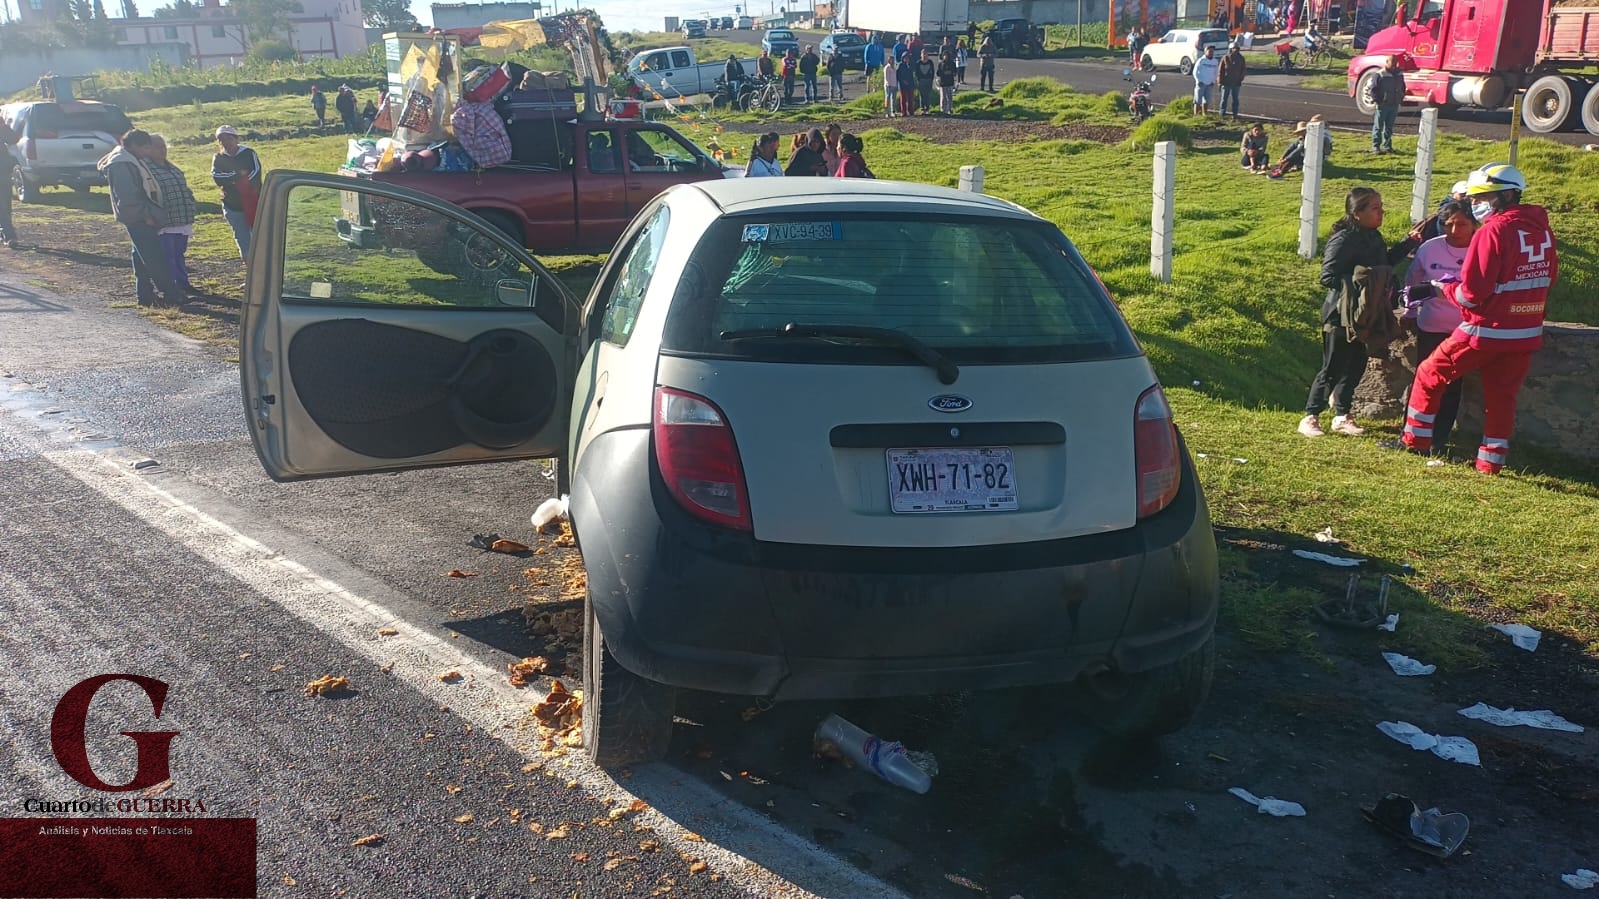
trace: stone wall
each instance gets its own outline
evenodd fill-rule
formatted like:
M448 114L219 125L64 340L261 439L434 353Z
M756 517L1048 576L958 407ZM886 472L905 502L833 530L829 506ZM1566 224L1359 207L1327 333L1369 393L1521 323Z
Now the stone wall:
M1518 441L1533 443L1578 459L1599 461L1599 328L1577 324L1547 323L1542 347L1535 355L1519 400L1512 450ZM1414 375L1416 350L1414 339L1408 339L1391 347L1387 358L1369 360L1366 374L1357 391L1353 409L1355 416L1378 420L1403 417L1405 396ZM1472 447L1482 428L1482 398L1480 377L1473 373L1465 383L1454 446L1458 451Z

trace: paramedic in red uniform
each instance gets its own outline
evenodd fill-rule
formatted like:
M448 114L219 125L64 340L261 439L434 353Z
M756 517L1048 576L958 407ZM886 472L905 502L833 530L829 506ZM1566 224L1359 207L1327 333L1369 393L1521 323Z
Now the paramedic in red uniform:
M1482 372L1485 422L1475 465L1479 471L1496 475L1506 461L1518 395L1534 352L1541 345L1547 295L1558 273L1556 248L1545 208L1519 203L1527 181L1517 167L1495 162L1470 173L1466 193L1482 226L1473 236L1457 281L1433 281L1433 285L1462 310L1463 322L1418 368L1411 391L1402 438L1404 448L1425 453L1431 446L1432 426L1446 386L1473 371Z

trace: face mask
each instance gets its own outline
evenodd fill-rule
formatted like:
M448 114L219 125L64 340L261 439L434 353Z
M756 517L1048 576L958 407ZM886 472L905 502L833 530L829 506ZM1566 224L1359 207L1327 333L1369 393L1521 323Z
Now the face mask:
M1472 202L1472 212L1477 221L1482 222L1494 212L1491 203L1484 201Z

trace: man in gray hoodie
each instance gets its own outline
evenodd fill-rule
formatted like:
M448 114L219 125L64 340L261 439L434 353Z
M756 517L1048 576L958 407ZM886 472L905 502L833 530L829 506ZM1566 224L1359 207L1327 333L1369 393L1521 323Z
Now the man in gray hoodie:
M160 188L144 160L152 153L152 137L144 130L134 129L123 135L119 146L100 160L97 168L107 176L114 216L126 229L133 245L132 258L138 304L144 306L177 306L183 302L184 292L173 280L167 267L159 236L160 224L164 219Z

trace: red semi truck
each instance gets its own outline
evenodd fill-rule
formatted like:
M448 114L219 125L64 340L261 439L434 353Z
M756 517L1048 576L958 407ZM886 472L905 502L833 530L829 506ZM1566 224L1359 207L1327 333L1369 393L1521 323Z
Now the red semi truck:
M1599 93L1593 68L1599 61L1599 6L1578 6L1567 0L1423 0L1413 18L1371 35L1365 53L1349 61L1348 89L1363 114L1374 112L1371 87L1388 56L1397 56L1406 82L1406 102L1450 109L1461 107L1502 108L1518 90L1526 90L1522 106L1523 123L1532 131L1546 133L1565 129L1579 122L1589 132L1599 136Z

